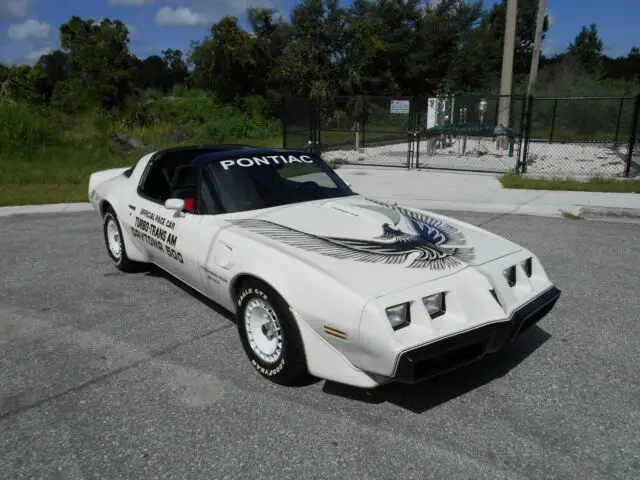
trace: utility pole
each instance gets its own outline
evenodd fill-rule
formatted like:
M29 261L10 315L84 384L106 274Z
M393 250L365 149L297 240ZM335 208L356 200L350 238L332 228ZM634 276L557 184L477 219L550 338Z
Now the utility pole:
M515 44L517 16L517 0L507 0L506 19L504 41L500 93L498 122L498 126L509 127L511 97L513 77L513 65Z
M530 96L535 86L537 79L543 31L544 27L544 22L546 10L547 0L538 0L538 7L536 25L536 30L532 55L531 66L527 92L527 96Z

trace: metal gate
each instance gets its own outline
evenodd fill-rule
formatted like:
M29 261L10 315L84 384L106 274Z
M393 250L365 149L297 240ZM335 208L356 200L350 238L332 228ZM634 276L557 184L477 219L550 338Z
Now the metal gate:
M283 132L283 147L295 149L306 149L315 153L320 153L320 129L318 123L318 115L316 101L312 99L294 98L285 98L282 116Z
M457 95L416 99L416 118L417 146L413 164L416 169L429 169L499 173L518 171L521 158L523 134L525 130L525 114L526 98L522 96L497 96Z

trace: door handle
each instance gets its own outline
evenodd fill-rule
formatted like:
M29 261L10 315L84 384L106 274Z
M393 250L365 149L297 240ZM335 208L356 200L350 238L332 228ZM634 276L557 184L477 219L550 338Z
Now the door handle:
M131 210L135 211L136 209L136 207L135 206L130 204L129 207Z

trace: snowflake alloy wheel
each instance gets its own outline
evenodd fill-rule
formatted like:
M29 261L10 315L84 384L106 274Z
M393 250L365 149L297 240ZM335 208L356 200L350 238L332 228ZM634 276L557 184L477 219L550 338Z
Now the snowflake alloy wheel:
M111 216L107 221L107 233L108 247L111 253L115 259L119 259L121 255L121 243L120 234L114 218Z
M253 298L247 303L244 314L244 323L249 344L253 352L263 361L270 364L276 363L281 358L283 347L283 339L281 327L278 317L274 309L265 299L259 298Z

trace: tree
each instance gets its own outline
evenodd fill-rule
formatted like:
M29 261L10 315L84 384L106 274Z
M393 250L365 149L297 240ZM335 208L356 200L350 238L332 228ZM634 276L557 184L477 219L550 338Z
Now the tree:
M288 24L281 18L276 18L277 11L273 9L257 8L249 8L247 14L252 33L252 39L253 55L256 60L256 68L254 78L254 91L261 94L271 90L280 90L282 86L280 82L279 67L287 43L289 31Z
M41 56L29 73L29 78L40 96L45 103L49 103L53 95L56 85L67 80L70 74L70 60L69 55L59 49L49 54Z
M137 86L143 89L163 89L163 88L167 81L167 70L165 62L162 57L156 55L152 55L142 60L137 59L135 82Z
M317 97L343 95L408 95L468 92L492 93L497 90L501 69L507 0L501 0L485 10L482 0L441 0L434 2L419 0L353 0L348 7L342 7L339 0L301 0L287 19L269 8L250 8L246 11L249 29L242 28L237 17L227 16L211 26L208 37L193 43L188 57L180 50L170 48L141 60L129 52L129 32L123 21L107 19L96 21L75 16L60 27L61 50L41 57L33 68L0 67L0 82L4 98L46 102L72 113L94 106L111 108L123 105L141 89L159 89L166 93L179 84L195 85L211 92L221 102L265 113L273 100L284 94ZM599 90L605 77L610 79L606 87L620 91L635 91L640 81L640 49L633 47L626 56L611 58L603 54L604 47L595 25L584 26L564 53L549 58L542 56L538 83L548 91L561 92ZM528 78L536 24L538 0L518 0L514 72L515 91ZM339 116L354 122L387 110L365 99L358 107L341 101ZM544 32L549 28L545 19Z
M338 68L343 59L347 20L346 9L339 7L339 0L304 0L291 11L288 40L280 64L280 69L283 86L293 94L316 97L339 93L345 86L348 81Z
M194 75L198 84L202 87L214 92L220 101L230 102L238 96L249 95L253 93L254 72L259 59L255 58L251 35L240 27L236 17L226 16L211 27L211 36L200 42L193 43L190 58L195 67Z
M132 92L135 67L132 56L128 49L129 33L125 24L119 20L104 19L98 23L92 19L84 20L75 15L66 23L60 26L60 38L62 49L68 53L70 60L70 78L75 80L74 85L84 88L89 98L93 99L96 103L105 107L115 107L121 105Z
M188 74L188 67L181 50L171 49L162 50L164 68L165 70L165 81L163 82L163 86L165 93L175 85L180 84L184 84Z
M591 74L598 74L602 72L603 68L603 59L604 45L598 34L597 26L592 23L589 27L583 26L581 30L575 38L569 45L567 51L567 55L575 61L587 72Z
M621 56L614 58L604 55L602 59L603 63L603 67L606 77L613 79L638 82L640 85L640 49L634 45L626 56Z
M1 66L0 71L0 101L9 101L13 102L20 101L32 101L37 100L38 95L32 84L29 80L29 76L32 68L24 64L19 66L13 66L9 67Z
M435 7L428 10L419 25L420 39L416 49L410 56L411 63L420 67L414 71L409 67L408 72L414 74L414 92L432 94L439 90L456 91L480 88L484 83L482 68L473 71L474 67L483 67L473 55L475 26L481 20L483 11L481 2L475 3L457 0L443 0Z
M398 92L408 94L407 88L411 88L407 80L412 75L408 71L412 63L409 55L417 50L417 30L421 17L418 0L410 0L406 2L394 0L355 0L348 12L348 22L346 26L345 59L341 66L346 85L356 92L369 94Z

